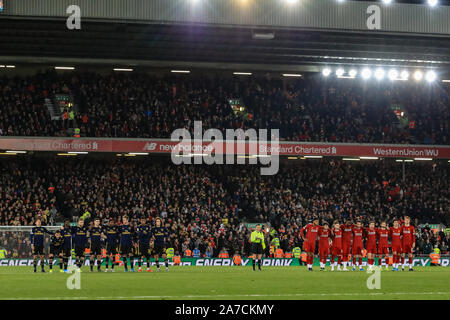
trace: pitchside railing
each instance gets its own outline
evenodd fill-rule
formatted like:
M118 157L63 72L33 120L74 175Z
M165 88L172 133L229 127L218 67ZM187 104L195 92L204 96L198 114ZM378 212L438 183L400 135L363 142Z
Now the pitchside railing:
M7 250L9 258L32 258L31 244L30 239L30 234L33 226L0 226L0 250L5 249ZM49 253L50 235L45 234L44 247L46 256ZM62 228L59 226L44 226L48 230L53 232Z

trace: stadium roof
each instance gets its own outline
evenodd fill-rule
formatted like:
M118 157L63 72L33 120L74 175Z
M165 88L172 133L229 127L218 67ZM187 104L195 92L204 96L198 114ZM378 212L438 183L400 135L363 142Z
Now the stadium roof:
M309 71L315 71L319 66L329 64L374 64L446 67L450 62L450 41L444 37L390 35L370 32L328 32L282 28L272 29L258 29L246 27L206 26L205 25L145 24L93 22L83 22L82 30L70 31L65 29L65 19L35 19L1 18L0 22L2 47L0 63L15 62L32 63L70 61L76 63L100 63L150 65L161 66L173 64L194 66L203 64L210 67L225 68L231 64L242 64L269 70L273 68ZM274 39L255 39L254 33L266 35L272 34Z

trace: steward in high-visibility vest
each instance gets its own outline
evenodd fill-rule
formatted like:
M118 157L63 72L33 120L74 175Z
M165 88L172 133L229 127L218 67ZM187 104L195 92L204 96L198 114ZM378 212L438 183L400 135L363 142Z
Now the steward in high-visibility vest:
M275 247L275 249L278 249L280 246L280 242L279 238L274 238L271 242Z
M185 256L187 257L191 257L192 255L192 251L190 249L186 249L188 250L185 250Z
M239 266L237 265L241 265L242 261L241 260L241 256L239 255L234 255L233 258L233 264Z
M174 266L175 265L180 265L181 263L181 257L177 255L178 256L174 256L173 259Z
M283 255L283 250L279 248L280 249L276 249L275 254L275 258L283 258L284 254Z
M174 257L174 248L167 248L166 251L166 255L168 259L170 259Z
M433 253L430 254L431 262L430 264L434 266L438 266L440 263L440 250L439 248L435 248Z
M291 252L286 252L284 255L285 258L292 258L293 257L293 253Z
M301 260L300 265L306 265L307 260L307 256L306 252L302 252L304 253L301 253Z
M7 251L5 249L1 249L0 252L0 259L5 259L7 255Z

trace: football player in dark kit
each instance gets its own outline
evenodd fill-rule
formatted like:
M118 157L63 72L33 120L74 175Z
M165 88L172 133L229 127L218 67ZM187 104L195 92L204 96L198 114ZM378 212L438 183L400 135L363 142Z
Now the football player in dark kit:
M168 261L165 250L166 240L168 240L169 236L167 228L162 226L162 219L158 217L155 221L155 226L151 230L151 234L154 241L154 245L153 252L156 263L158 273L160 271L159 258L161 256L163 257L166 269L166 271L169 271L168 265Z
M68 272L68 261L72 254L72 234L69 220L65 220L64 226L61 231L61 234L64 240L63 245L62 251L63 255L64 272Z
M77 272L81 272L81 267L84 263L85 257L85 251L87 244L87 236L88 230L86 226L84 226L84 221L85 220L81 219L78 222L78 226L72 228L73 241L74 245L76 259L76 263L77 267L78 267Z
M109 260L111 260L111 272L114 272L115 261L114 263L115 255L119 252L117 251L118 245L118 228L115 224L114 220L110 218L108 226L107 224L103 228L103 232L105 236L106 234L106 247L107 255L105 261L105 265L106 267L105 272L108 272Z
M127 261L128 256L131 272L134 272L133 259L133 236L134 232L133 228L129 223L128 217L124 216L123 219L123 224L118 228L120 236L120 251L123 261L125 272L128 272Z
M139 267L138 272L142 272L141 266L142 266L144 258L146 258L147 266L147 272L151 272L150 265L150 255L149 248L151 233L151 227L147 224L147 220L144 216L140 220L140 225L138 225L137 229L138 243L136 255L138 258L138 265Z
M93 272L94 264L94 259L96 256L97 260L97 272L101 272L102 247L101 245L102 237L102 233L103 231L101 226L100 225L100 220L101 219L98 218L94 219L94 224L89 231L90 254L90 268L91 272Z
M52 273L53 261L54 257L59 257L59 262L60 272L64 272L63 269L63 249L64 239L61 234L61 231L57 230L51 238L49 259L49 263L50 273Z
M40 255L41 267L41 272L45 272L44 267L44 260L45 256L44 251L44 233L53 234L45 228L41 226L41 220L39 219L35 221L36 226L31 229L30 238L31 246L33 254L33 262L34 272L36 272L37 264L37 259Z

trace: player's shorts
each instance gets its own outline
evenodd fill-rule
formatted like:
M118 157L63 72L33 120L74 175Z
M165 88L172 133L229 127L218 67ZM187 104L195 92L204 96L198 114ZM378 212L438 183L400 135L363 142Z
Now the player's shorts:
M350 244L346 244L344 243L342 247L342 252L344 256L348 256L350 254L351 250L351 246Z
M149 254L149 244L139 244L139 245L136 249L137 252L134 253L137 255L145 256Z
M252 243L251 250L252 253L256 255L263 254L264 251L261 243Z
M341 247L332 247L331 252L332 255L335 256L342 255L343 253L343 251Z
M92 245L91 243L91 255L98 256L98 255L102 255L102 248L100 243L96 244L97 243L93 243Z
M63 252L63 248L60 246L56 247L51 245L50 248L50 254L55 255L53 256L58 256Z
M322 256L329 255L329 250L328 246L327 248L320 248L319 246L319 255Z
M34 245L33 255L44 255L44 249L43 245Z
M153 250L153 254L156 255L160 256L166 253L166 248L164 246L158 245L155 244Z
M362 245L354 245L352 248L352 255L362 255L362 249L363 249Z
M133 253L133 247L128 245L121 245L120 247L120 251L121 255L127 255L131 253Z
M117 244L107 244L106 249L108 255L114 254L113 255L117 254L118 250L117 249Z
M412 245L408 244L403 244L403 249L402 253L408 254L413 253L412 249Z
M310 252L314 253L315 251L315 242L309 243L311 242L305 242L304 246L304 250L307 252L312 253Z
M377 252L377 248L376 245L372 246L372 245L368 246L367 247L367 253L374 254L378 253Z
M85 255L85 246L75 246L75 256L78 257L84 257Z
M400 253L404 252L402 250L402 246L400 245L392 245L392 252Z
M378 250L378 254L383 254L388 255L389 253L389 248L386 246L379 246Z

